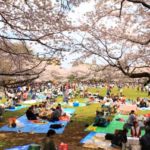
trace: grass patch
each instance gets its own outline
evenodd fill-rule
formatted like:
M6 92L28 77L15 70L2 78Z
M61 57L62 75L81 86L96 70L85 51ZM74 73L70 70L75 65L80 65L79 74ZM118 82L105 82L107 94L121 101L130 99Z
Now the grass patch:
M136 86L135 88L129 88L125 87L124 89L123 87L123 95L127 96L125 97L132 100L136 100L137 97L148 98L150 98L150 95L149 97L147 92L145 92L137 91L137 90ZM94 88L89 88L88 91L92 93L99 93L99 95L104 96L106 95L107 88L106 87L100 88L102 89L98 88L92 87ZM118 88L117 87L113 87L115 88L112 88L111 93L116 95L119 94Z

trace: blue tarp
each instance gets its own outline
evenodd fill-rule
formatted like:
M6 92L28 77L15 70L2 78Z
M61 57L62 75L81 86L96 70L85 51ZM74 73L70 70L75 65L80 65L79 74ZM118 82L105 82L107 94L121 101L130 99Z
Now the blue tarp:
M50 128L49 129L50 125L55 124L62 124L63 126L62 128L56 129L55 130L56 133L58 134L62 134L68 122L66 121L60 121L50 122L46 121L45 124L41 124L33 123L26 118L26 115L25 115L21 116L21 117L17 119L22 125L23 123L22 127L11 128L6 125L0 128L0 131L7 131L16 132L20 131L23 132L38 133L47 133L47 132ZM70 108L67 108L63 110L66 111L64 112L71 114L73 114L75 110Z
M4 109L7 111L12 111L12 112L20 110L23 108L26 108L28 106L22 105L21 106L17 106L13 109Z
M86 143L86 141L91 139L92 137L96 135L96 132L90 132L89 134L80 141L80 143Z
M105 135L105 133L101 133L91 132L89 134L80 141L80 143L84 144L85 143L89 140L90 140L97 134Z
M73 108L64 108L64 112L65 112L72 115L73 113L74 115L75 109Z
M23 146L17 146L13 148L7 149L4 150L28 150L28 149L30 145L25 145Z

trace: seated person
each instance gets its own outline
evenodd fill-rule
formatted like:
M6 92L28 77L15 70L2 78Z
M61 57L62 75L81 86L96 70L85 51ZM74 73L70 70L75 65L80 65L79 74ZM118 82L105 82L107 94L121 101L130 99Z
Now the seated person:
M111 100L113 99L107 99L102 106L103 107L109 108L111 106L113 101Z
M9 118L8 121L9 124L8 125L9 127L14 128L17 126L16 122L16 118Z
M17 127L18 129L24 127L24 124L20 122L20 121L15 118L9 118L8 121L8 125L10 128L14 128Z
M35 100L36 98L36 93L33 93L31 97L32 100Z
M143 98L140 102L139 106L140 108L145 107L147 107L147 105L145 101L144 100Z
M147 100L147 107L150 107L150 100Z
M27 91L25 91L22 96L24 101L27 100L28 96L28 95Z
M19 101L17 97L15 97L14 96L13 101L14 106L21 106L21 103L20 105Z
M140 126L139 126L137 121L134 121L133 126L131 128L131 136L134 137L140 137L141 133L141 129Z
M65 115L63 114L69 115L65 113L61 105L62 104L58 104L57 106L61 113L61 115Z
M0 108L0 117L3 116L3 115L5 111L4 107L1 103Z
M55 107L57 108L52 112L51 116L50 121L58 121L60 116L61 116L61 112L59 107Z
M38 105L35 105L33 109L34 114L37 116L39 116L39 112L40 113Z
M67 103L68 103L69 100L68 96L64 96L63 101Z
M140 107L140 98L138 96L136 100L137 107Z
M116 130L113 138L111 142L113 147L120 146L118 147L123 147L121 146L127 142L127 131L128 133L127 129L122 129L124 130Z
M34 107L29 107L27 111L26 112L26 116L28 120L37 120L37 117L35 113L34 115L33 108Z
M5 103L5 108L10 109L15 109L15 107L13 103L13 101L10 97Z
M93 126L107 127L106 126L110 123L102 116L104 116L103 112L96 111L96 116Z

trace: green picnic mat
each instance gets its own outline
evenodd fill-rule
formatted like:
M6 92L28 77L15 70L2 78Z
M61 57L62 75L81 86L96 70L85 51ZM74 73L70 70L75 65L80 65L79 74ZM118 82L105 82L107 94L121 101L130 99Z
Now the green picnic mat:
M120 115L116 115L107 127L96 127L92 125L90 125L87 129L86 127L85 131L92 131L102 133L114 133L116 129L123 129L124 124L127 120L128 119L128 115L122 115L118 114ZM124 119L124 121L123 122L115 120L119 118ZM128 135L130 136L130 128L128 131ZM145 133L143 129L142 131L142 135Z

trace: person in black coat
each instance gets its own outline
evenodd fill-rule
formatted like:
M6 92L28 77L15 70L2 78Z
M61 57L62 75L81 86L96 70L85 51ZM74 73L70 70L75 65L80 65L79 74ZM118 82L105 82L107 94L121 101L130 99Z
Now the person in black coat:
M31 107L30 106L26 112L26 116L28 120L37 120L36 114L33 113L33 108Z
M148 127L145 127L145 135L144 135L140 138L141 150L150 150L150 126L146 126Z

